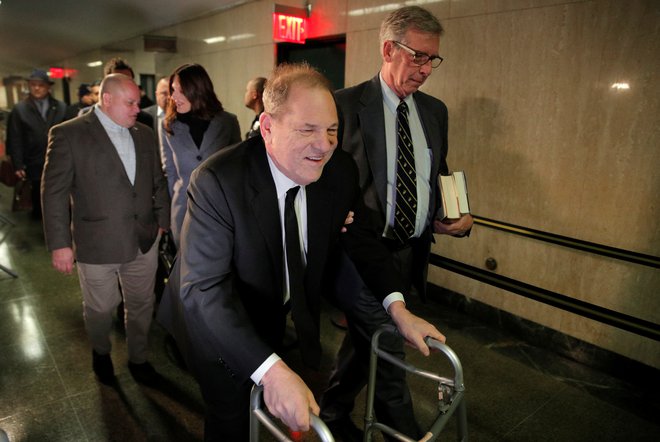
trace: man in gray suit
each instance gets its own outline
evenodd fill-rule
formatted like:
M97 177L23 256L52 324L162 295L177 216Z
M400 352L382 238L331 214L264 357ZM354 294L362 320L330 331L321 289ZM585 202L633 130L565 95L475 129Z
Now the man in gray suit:
M156 102L154 105L144 108L143 111L150 114L154 120L153 127L154 133L158 135L159 142L161 136L160 132L163 119L164 119L170 97L169 86L169 77L162 77L158 82L156 86Z
M435 219L440 196L437 181L439 173L447 174L447 108L441 101L417 90L443 61L439 54L439 42L443 29L439 21L428 11L415 5L394 10L383 21L380 31L380 44L382 63L380 73L370 80L349 88L338 91L335 95L340 112L342 149L350 153L358 165L362 199L373 215L371 219L375 230L381 233L381 242L390 250L408 290L413 286L424 298L429 253L434 233L464 236L472 226L472 218L468 215L453 221ZM349 418L356 396L365 384L372 334L382 324L391 323L391 319L373 299L370 291L348 260L343 260L339 278L341 289L340 298L347 316L349 332L340 352L337 368L321 403L321 416L341 440L361 440L361 436ZM405 373L389 364L379 364L375 408L379 420L416 439L422 436L414 418L412 403L405 379ZM388 338L381 341L385 350L403 357L402 340Z
M93 350L93 369L101 383L110 384L114 383L114 371L110 355L111 348L110 335L113 312L123 298L125 305L125 326L129 357L129 369L136 380L145 383L153 382L156 373L147 360L147 338L154 306L154 288L159 234L169 227L169 201L166 181L162 171L152 130L136 121L139 99L139 89L132 79L122 74L110 74L101 83L101 100L89 113L51 128L42 181L42 197L46 243L52 254L52 264L57 271L70 275L76 259L82 292L85 325ZM118 278L121 283L121 294L118 287Z

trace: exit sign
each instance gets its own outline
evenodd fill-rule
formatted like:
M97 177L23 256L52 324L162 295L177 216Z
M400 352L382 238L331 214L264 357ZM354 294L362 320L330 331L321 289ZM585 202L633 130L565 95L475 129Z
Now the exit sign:
M71 78L77 75L77 69L71 69L56 67L51 67L49 70L50 78L52 79Z
M301 44L305 44L306 39L309 34L308 29L308 18L311 12L311 5L306 9L276 4L275 3L273 15L273 40L281 42L288 42Z
M275 12L273 15L273 39L277 41L288 42L303 44L305 43L307 32L307 19L302 17L294 16Z

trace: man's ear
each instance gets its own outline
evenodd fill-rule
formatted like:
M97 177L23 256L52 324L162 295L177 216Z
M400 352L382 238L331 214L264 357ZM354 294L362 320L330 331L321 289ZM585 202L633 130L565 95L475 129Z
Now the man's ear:
M106 106L111 103L112 99L112 95L110 93L106 92L101 96L101 104Z
M391 40L387 40L383 43L382 52L382 57L384 61L389 62L392 60L393 53L394 49L394 44Z
M261 134L265 142L270 142L272 123L272 116L266 112L262 112L259 117L259 122L260 126L259 126Z

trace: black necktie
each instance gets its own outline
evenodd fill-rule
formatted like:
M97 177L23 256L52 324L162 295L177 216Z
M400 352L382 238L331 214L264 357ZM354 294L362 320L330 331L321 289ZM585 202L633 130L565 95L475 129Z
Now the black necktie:
M285 233L286 251L289 280L289 290L292 316L301 350L303 361L309 366L316 368L320 365L321 352L319 332L319 328L308 307L304 284L304 268L297 219L295 211L294 201L300 187L296 186L288 190L285 201Z
M406 243L410 237L414 234L416 221L417 203L416 178L414 153L412 139L408 119L408 108L405 102L402 100L397 108L397 156L396 189L395 218L394 233L397 239L402 243Z

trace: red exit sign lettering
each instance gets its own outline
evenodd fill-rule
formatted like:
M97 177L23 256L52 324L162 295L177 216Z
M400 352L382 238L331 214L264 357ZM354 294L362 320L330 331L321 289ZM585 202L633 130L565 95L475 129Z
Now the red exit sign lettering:
M307 19L305 18L278 13L273 13L273 39L277 41L281 41L304 44L305 42L307 31Z

